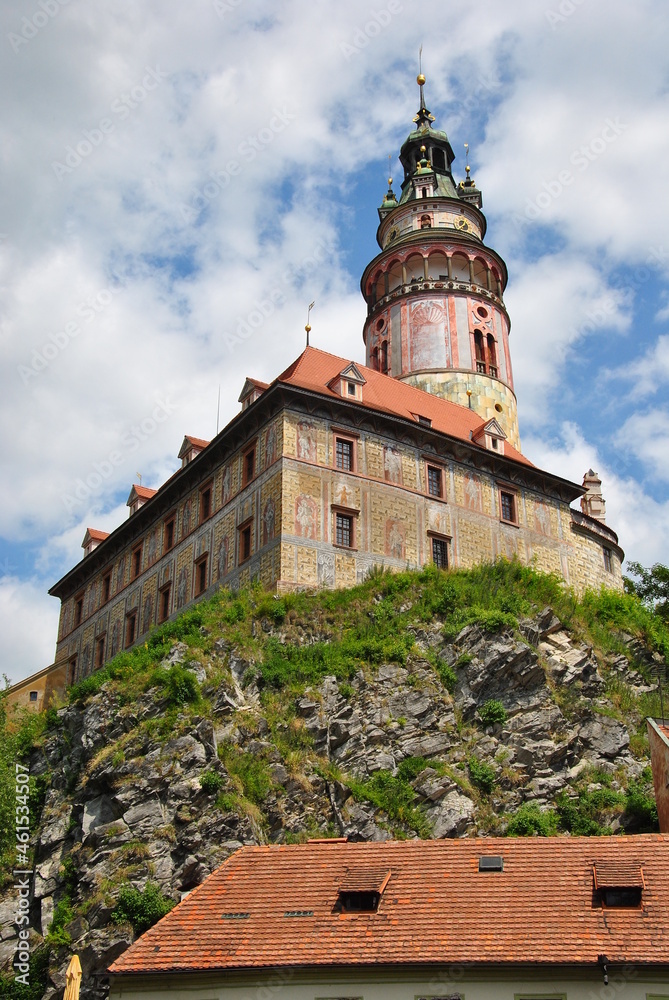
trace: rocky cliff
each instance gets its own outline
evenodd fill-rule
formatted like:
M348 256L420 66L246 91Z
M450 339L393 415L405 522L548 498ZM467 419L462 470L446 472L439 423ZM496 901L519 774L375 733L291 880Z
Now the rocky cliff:
M553 580L507 566L486 570L473 598L464 574L381 575L355 591L278 599L257 592L218 595L72 691L67 704L49 711L24 754L32 781L34 870L31 887L32 950L35 962L31 996L37 997L36 976L46 978L45 996L61 997L70 954L78 952L83 966L83 1000L105 997L105 969L157 915L196 885L242 843L299 841L328 835L365 839L473 836L480 834L624 833L654 828L652 786L642 717L658 712L654 675L662 661L657 643L635 619L635 636L620 627L606 602L587 613ZM0 963L11 967L16 947L16 893L9 881L0 903Z

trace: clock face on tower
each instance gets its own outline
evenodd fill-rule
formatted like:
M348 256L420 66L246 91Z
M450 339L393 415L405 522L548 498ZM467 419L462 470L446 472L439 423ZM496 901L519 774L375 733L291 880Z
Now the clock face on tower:
M464 231L469 231L470 228L468 220L460 216L457 220L455 224L457 229Z

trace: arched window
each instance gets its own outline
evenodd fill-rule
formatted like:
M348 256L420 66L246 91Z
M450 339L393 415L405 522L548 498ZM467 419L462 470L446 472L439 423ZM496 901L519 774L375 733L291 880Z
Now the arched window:
M485 359L483 333L477 328L474 333L476 372L485 374L486 370Z
M497 367L496 348L494 337L489 333L487 336L487 343L488 365L489 374L496 377L498 371Z
M379 346L378 360L379 370L386 375L388 371L388 340L383 340Z
M370 356L370 361L372 369L379 371L379 350L377 345L372 350Z
M431 151L431 157L433 166L437 169L445 170L445 158L443 150L433 148Z
M423 229L431 228L432 225L430 216L427 214L422 214L420 220L420 228Z

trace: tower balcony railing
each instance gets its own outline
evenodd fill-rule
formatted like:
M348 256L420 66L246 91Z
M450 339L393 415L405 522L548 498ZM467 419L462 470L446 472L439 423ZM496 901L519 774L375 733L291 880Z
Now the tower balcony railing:
M369 308L370 313L400 297L416 291L463 291L476 294L497 304L505 310L503 299L485 286L465 280L453 280L417 278L396 287L376 300Z

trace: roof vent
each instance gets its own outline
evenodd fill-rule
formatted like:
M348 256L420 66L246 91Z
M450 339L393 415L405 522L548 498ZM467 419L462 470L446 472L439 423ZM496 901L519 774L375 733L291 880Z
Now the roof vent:
M303 917L314 916L314 910L290 910L284 912L284 917Z
M593 900L593 905L598 905L608 908L638 908L641 904L643 890L645 886L643 871L640 865L616 863L594 863L593 868L594 889Z
M356 868L347 870L340 886L337 901L334 908L334 912L375 912L378 908L381 896L391 876L391 870L385 869Z
M502 872L504 868L503 857L501 856L479 856L479 872Z
M221 915L223 919L233 920L242 919L246 919L250 917L250 912L225 912Z

